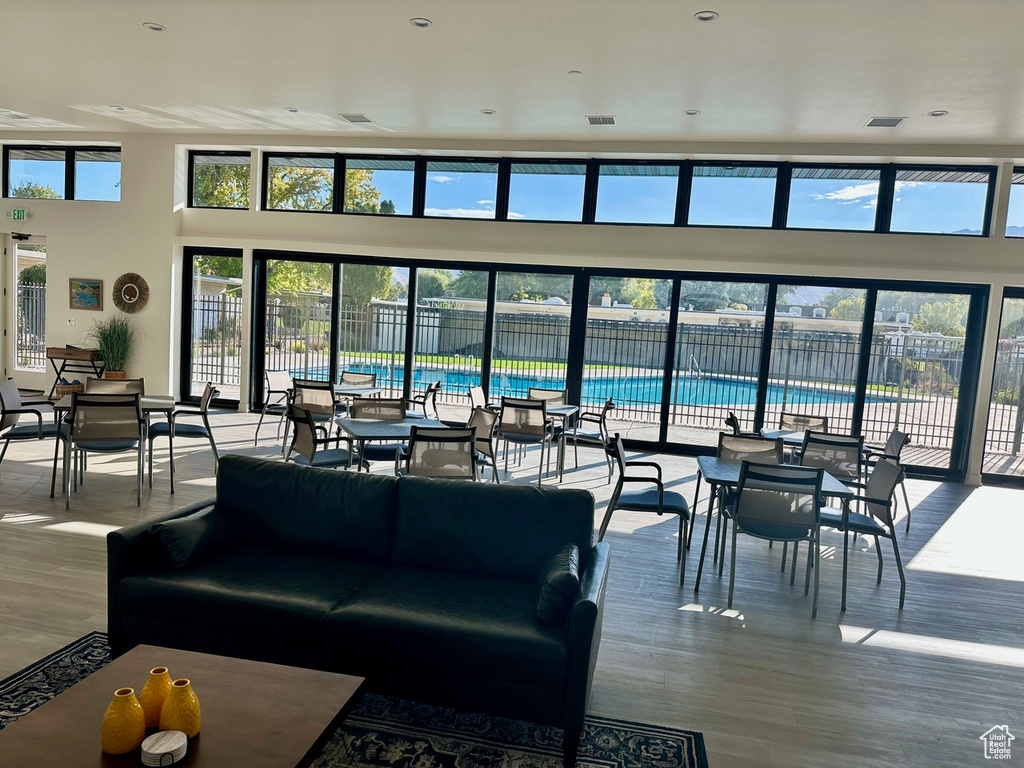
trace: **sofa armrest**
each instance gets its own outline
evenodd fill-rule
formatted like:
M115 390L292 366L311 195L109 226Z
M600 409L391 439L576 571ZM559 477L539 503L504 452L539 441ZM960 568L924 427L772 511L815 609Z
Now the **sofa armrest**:
M122 647L120 617L119 588L120 581L125 577L151 568L155 562L163 563L163 557L156 547L154 538L149 533L150 528L156 523L183 517L215 504L215 499L211 498L140 523L107 533L108 641L115 655L119 655L128 649Z
M564 727L569 731L578 731L582 729L590 694L590 690L599 647L610 553L609 544L601 542L595 545L591 552L589 568L581 575L581 595L572 607L568 620L566 639L568 654L568 664L563 717Z

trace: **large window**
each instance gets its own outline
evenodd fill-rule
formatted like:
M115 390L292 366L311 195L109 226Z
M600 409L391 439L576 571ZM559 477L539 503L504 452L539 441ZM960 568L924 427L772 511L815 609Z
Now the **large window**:
M675 165L662 165L638 163L628 164L607 164L600 165L595 222L603 223L659 224L668 225L675 223L679 175L679 167Z
M988 171L976 171L917 168L896 170L890 231L894 232L951 234L980 236L987 230L986 219L988 198L993 173Z
M1007 221L1005 232L1005 237L1024 237L1024 168L1015 168L1012 177L1009 198Z
M332 212L334 203L335 160L333 156L314 156L292 155L285 156L267 155L266 160L266 208L277 210Z
M115 202L120 200L121 166L121 154L119 149L102 147L71 147L65 148L8 146L4 148L6 179L5 196L10 198L71 199Z
M411 160L350 158L345 161L345 193L343 210L347 213L364 213L386 215L411 215L413 211L413 198L415 162Z
M266 370L286 370L291 376L326 381L331 378L331 317L334 299L334 265L325 261L290 259L273 259L266 262L265 338L263 342L264 364Z
M497 194L497 177L498 163L492 162L445 161L432 161L427 163L426 178L425 216L457 218L494 219Z
M66 182L66 151L61 149L29 149L11 148L8 153L7 174L7 196L14 198L64 199Z
M250 202L249 190L251 157L250 153L205 153L193 152L190 157L192 165L190 206L197 207L248 209Z
M1023 478L1024 474L1024 291L1016 289L1007 292L1003 300L998 342L995 359L982 471L986 474Z
M787 222L787 227L793 228L872 231L875 227L881 169L860 167L842 168L795 167L792 171Z
M586 165L581 163L532 162L534 163L512 163L509 193L508 220L521 220L578 222L582 220L584 191L586 178Z
M213 383L219 391L221 400L240 400L242 328L242 296L244 286L241 255L236 251L211 249L188 251L191 261L191 281L184 294L191 295L191 310L188 314L191 347L185 361L187 371L183 383L183 396L196 398L202 395L206 382Z
M773 222L776 186L777 168L772 166L694 165L688 219L688 225L752 227L771 227Z
M341 373L347 371L375 374L377 385L383 388L385 397L402 395L405 377L408 269L400 269L387 264L342 263L338 265L340 300L336 350L338 372L335 380L340 381Z
M75 171L74 198L79 200L120 201L121 169L121 154L116 151L105 151L86 150L74 152Z

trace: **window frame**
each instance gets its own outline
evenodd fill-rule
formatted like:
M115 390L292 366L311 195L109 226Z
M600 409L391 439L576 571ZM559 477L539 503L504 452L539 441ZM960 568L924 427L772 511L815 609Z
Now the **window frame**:
M193 149L188 151L188 173L187 177L186 206L190 208L214 210L252 210L252 190L250 185L248 206L242 207L216 206L195 205L194 200L195 162L195 156L244 157L249 157L249 167L251 176L253 157L253 151L238 151L234 150L216 151L197 150Z
M592 165L587 159L563 158L516 158L502 158L507 164L507 182L502 186L502 177L499 173L499 184L498 201L504 199L504 206L501 212L503 216L502 221L525 223L571 224L585 224L587 211L587 193L591 183ZM580 220L525 218L508 219L508 209L512 202L511 195L512 167L518 164L549 165L578 165L583 167L583 188L581 196Z
M264 152L262 156L262 178L259 210L283 213L304 213L324 215L337 214L341 213L341 202L339 198L343 191L339 184L339 168L343 168L343 155L336 153L298 152ZM328 158L332 160L332 205L330 210L289 209L268 207L270 175L269 174L270 162L272 158Z
M776 162L763 162L747 161L737 162L725 160L702 160L700 161L691 161L688 176L686 200L682 218L682 226L698 229L737 229L768 230L777 228L780 188L784 184L782 169L785 164ZM748 225L694 224L689 221L691 207L694 195L693 186L696 177L695 170L700 167L767 168L774 168L776 172L775 177L775 185L771 213L771 222L766 225Z
M400 155L380 155L344 154L339 156L341 171L341 198L339 208L340 214L348 216L363 216L381 218L417 218L416 207L416 191L418 170L417 158ZM377 213L344 210L344 198L347 182L348 163L350 160L367 161L403 161L412 163L412 211L406 215L397 213L385 215Z
M590 212L591 216L587 223L609 226L675 227L685 226L681 218L680 206L685 197L688 206L689 180L691 176L689 162L684 160L673 160L601 159L595 161L593 170L594 176L593 206ZM676 167L678 171L673 223L644 222L614 222L597 220L597 206L599 201L601 168L607 166L655 166Z
M56 200L77 200L75 185L76 181L75 162L76 152L98 152L115 153L119 155L119 164L123 167L123 151L121 146L103 145L44 145L5 143L3 147L2 159L3 167L2 177L3 189L2 198L14 200L38 200L46 198L22 198L10 196L10 167L12 151L50 151L64 153L64 195ZM120 197L118 200L85 200L86 202L107 203L121 203Z
M861 234L866 233L880 233L885 232L891 205L892 175L886 172L892 167L883 164L840 163L786 163L787 172L785 200L781 209L777 211L777 218L780 222L779 229L808 232L835 232ZM805 170L870 170L878 172L878 189L874 220L872 228L858 229L822 227L799 227L789 225L790 204L792 197L792 186L794 178L794 171Z
M506 162L509 158L451 157L423 156L423 162L416 168L422 175L419 217L428 220L482 221L507 221L508 179L510 165ZM460 163L479 163L494 164L496 168L495 206L493 218L476 217L428 216L425 212L427 204L426 200L429 165L437 162Z
M990 237L992 212L994 203L996 171L998 167L991 165L968 166L964 165L906 164L892 164L886 222L885 233L899 235L918 235L983 239ZM901 171L933 171L987 173L986 196L984 208L981 234L924 232L907 230L893 230L890 225L895 202L895 191L896 175Z

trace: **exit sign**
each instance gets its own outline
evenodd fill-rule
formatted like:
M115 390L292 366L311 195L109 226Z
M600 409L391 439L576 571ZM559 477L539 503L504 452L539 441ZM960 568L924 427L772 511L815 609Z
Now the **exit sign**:
M22 221L26 220L26 209L16 209L18 208L12 210L12 220L17 221Z

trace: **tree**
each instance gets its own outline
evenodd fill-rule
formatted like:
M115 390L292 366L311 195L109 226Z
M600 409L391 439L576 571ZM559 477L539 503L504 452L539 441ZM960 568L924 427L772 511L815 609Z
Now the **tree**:
M924 333L933 333L937 332L947 336L956 336L961 337L965 335L967 314L969 306L968 296L952 295L948 299L923 304L916 315L911 318L911 324L915 329Z
M625 278L623 281L620 301L631 304L633 308L644 309L653 309L657 307L654 290L656 281L651 278Z
M360 307L368 305L372 298L390 300L394 298L395 293L392 281L392 271L389 266L347 264L342 266L342 304L347 307Z
M829 317L835 319L862 320L864 316L866 300L863 298L846 298L842 299L833 307L829 313Z
M50 186L40 184L33 182L27 182L14 189L9 197L16 198L55 199L61 199L61 196L56 193Z
M388 199L381 201L379 208L379 213L383 215L395 215L395 206L392 200Z
M691 304L694 310L701 311L712 311L726 307L730 303L726 291L726 284L713 282L684 280L681 285L680 306L688 308Z
M18 283L22 285L46 285L46 266L45 262L39 262L23 269L18 276Z
M446 296L448 288L454 277L451 270L437 269L419 269L417 273L417 293L419 298L437 298Z
M195 164L193 179L193 204L202 207L245 208L249 206L250 165L204 164Z
M478 271L462 271L454 277L448 287L448 294L453 297L486 300L488 276L486 272Z

